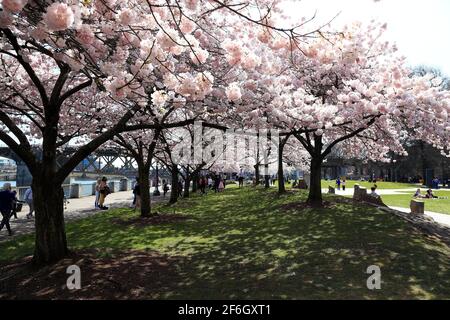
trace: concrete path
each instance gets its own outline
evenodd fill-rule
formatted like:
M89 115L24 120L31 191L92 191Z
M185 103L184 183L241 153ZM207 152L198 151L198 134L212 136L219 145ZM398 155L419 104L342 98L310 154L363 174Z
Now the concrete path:
M433 218L434 221L443 225L450 227L450 215L439 213L429 211L425 211L424 214L432 218ZM409 213L412 211L408 208L399 207L393 206L389 206L389 208L399 211L407 213Z
M410 193L413 195L417 189L418 188L405 188L401 189L378 189L376 190L377 194L382 195L392 195ZM352 196L354 192L354 188L346 188L346 190L345 191L336 189L335 187L335 191L337 195L350 196ZM448 192L450 197L450 189L442 189L444 188L437 190L438 191L443 191ZM328 188L323 188L322 191L324 193L328 193ZM423 191L421 192L423 193L427 190L424 188L419 188ZM368 193L372 192L371 191L370 188L367 189Z
M94 209L95 195L76 199L68 199L68 203L64 213L66 222L90 216L103 211L104 210ZM0 242L11 240L17 236L29 233L34 232L34 219L27 219L26 215L29 211L28 206L24 204L22 211L17 214L18 218L16 220L13 216L10 221L11 228L14 233L12 237L9 236L5 227L0 233ZM131 207L133 199L132 191L126 191L109 194L106 199L105 205L111 208L126 207ZM152 196L150 200L154 203L163 201L170 198L170 193L168 193L164 199L161 192L161 196L157 197Z

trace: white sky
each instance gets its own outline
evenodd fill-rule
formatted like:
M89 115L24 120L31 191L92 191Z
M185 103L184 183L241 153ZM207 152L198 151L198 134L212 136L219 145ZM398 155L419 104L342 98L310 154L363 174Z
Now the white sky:
M289 15L312 17L317 9L316 22L325 23L334 17L337 13L341 12L332 25L334 27L354 21L369 22L373 19L387 24L386 38L390 41L396 43L401 54L407 57L407 60L411 66L424 65L440 68L444 75L450 76L450 0L382 0L377 2L369 0L286 0L285 9Z

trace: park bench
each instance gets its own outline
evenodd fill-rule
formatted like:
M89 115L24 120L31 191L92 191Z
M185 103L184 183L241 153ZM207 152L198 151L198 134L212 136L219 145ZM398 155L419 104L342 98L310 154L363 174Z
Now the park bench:
M328 193L331 194L335 194L335 188L331 186L328 186Z

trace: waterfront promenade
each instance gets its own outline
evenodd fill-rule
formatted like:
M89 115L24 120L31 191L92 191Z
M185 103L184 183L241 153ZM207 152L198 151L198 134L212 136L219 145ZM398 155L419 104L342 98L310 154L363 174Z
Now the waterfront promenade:
M89 196L81 198L68 199L67 207L65 210L65 222L87 217L103 211L94 208L95 196ZM10 240L20 235L30 233L34 231L34 219L27 219L25 215L29 212L28 206L24 204L23 209L17 214L18 218L16 220L13 216L10 221L12 229L14 233L13 237L8 236L6 230L2 230L0 233L0 242ZM133 197L132 191L124 191L122 192L116 192L109 195L106 200L105 205L110 208L125 207L129 207L132 205ZM152 202L161 202L169 199L171 193L168 193L164 199L161 192L161 196L156 197L152 196L151 197Z

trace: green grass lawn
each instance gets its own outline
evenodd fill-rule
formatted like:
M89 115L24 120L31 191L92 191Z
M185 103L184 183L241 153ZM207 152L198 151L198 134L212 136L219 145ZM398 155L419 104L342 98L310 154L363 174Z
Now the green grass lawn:
M378 181L380 182L376 182L378 189L399 189L412 188L416 188L419 186L416 184L403 183L393 182L388 182ZM370 189L374 184L370 182L364 181L346 180L346 187L349 188L353 188L355 184L359 184L361 186L365 187L370 190ZM334 180L322 180L322 188L328 188L330 185L334 187L336 186L336 181Z
M274 188L268 191L261 188L255 189L250 187L242 189L233 188L219 194L210 194L205 197L195 196L173 206L159 205L158 211L189 215L190 219L176 223L147 226L125 226L113 223L116 218L129 219L137 214L128 209L117 209L67 224L68 243L72 249L96 248L106 256L128 249L149 249L173 256L184 257L173 265L179 276L177 280L167 279L167 289L152 296L158 298L201 299L237 298L271 299L383 299L450 298L450 248L439 240L425 236L397 217L372 207L356 206L338 197L323 195L331 204L322 209L305 208L302 204L307 195L303 190L278 197ZM33 236L29 235L7 243L0 243L1 260L10 260L31 254L33 249ZM370 290L366 288L367 268L371 265L380 265L382 282L381 290Z
M432 191L437 196L442 197L446 197L446 199L419 199L425 202L425 210L439 213L450 214L450 191ZM396 206L400 207L409 208L411 199L413 199L412 195L415 193L413 191L409 193L404 193L397 195L383 195L381 196L384 203L391 206Z

